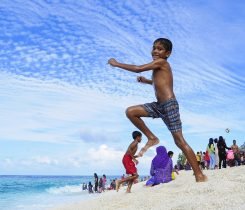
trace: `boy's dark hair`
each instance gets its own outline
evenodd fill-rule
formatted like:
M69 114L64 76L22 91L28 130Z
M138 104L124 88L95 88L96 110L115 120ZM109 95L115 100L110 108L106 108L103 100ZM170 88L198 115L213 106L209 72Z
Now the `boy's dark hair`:
M134 139L135 141L136 137L140 136L141 138L142 134L142 133L138 131L134 131L132 134L133 139Z
M166 51L168 51L172 52L172 43L169 39L163 38L159 38L155 40L153 44L157 43L158 41L161 45L162 44Z
M169 157L174 154L172 151L169 151L168 154Z

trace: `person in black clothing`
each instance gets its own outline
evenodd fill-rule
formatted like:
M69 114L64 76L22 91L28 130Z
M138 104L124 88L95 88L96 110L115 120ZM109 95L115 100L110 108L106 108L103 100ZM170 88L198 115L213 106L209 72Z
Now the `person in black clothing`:
M219 157L219 169L221 169L221 162L223 162L222 166L224 167L222 168L226 168L226 149L231 149L228 147L227 146L223 137L221 136L219 136L219 139L217 144Z
M94 185L95 183L94 191L97 192L98 192L98 183L99 179L98 181L98 176L95 172L94 175Z
M89 182L88 187L88 191L89 193L93 193L93 184L92 186L91 182Z

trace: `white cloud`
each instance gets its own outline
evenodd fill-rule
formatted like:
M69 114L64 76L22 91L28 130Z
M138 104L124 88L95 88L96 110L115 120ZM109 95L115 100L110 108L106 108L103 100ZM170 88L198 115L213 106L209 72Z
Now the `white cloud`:
M38 157L34 157L33 160L35 162L39 164L50 165L58 165L59 163L60 162L56 159L53 159L49 157L45 156L36 156Z
M40 80L34 79L16 79L10 75L2 74L0 82L2 86L0 93L2 98L1 109L2 120L0 121L1 127L1 132L2 140L7 139L9 140L63 142L75 141L80 138L85 141L89 140L85 137L87 136L90 138L94 136L95 141L97 137L104 140L109 139L110 134L122 130L124 120L127 120L124 113L125 108L130 102L128 97L118 98L120 97L101 93L100 92L68 85L66 84L60 84L45 83ZM122 112L120 117L118 117L118 111ZM116 104L115 101L121 101Z
M6 158L2 159L2 164L3 168L7 168L12 167L14 166L14 162L13 162L12 158Z
M91 159L93 161L98 162L104 164L108 162L109 161L111 161L122 158L123 154L123 152L119 151L115 151L114 149L107 146L108 145L102 144L104 145L100 145L100 147L98 149L92 148L88 150L89 159Z

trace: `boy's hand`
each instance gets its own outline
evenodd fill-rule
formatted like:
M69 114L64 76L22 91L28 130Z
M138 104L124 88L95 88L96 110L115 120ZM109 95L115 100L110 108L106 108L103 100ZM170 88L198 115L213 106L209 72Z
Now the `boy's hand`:
M147 79L146 78L142 76L138 76L137 79L138 82L145 83Z
M134 159L135 164L137 165L139 162L138 160Z
M113 58L111 58L108 60L108 64L110 64L112 66L116 66L118 62Z

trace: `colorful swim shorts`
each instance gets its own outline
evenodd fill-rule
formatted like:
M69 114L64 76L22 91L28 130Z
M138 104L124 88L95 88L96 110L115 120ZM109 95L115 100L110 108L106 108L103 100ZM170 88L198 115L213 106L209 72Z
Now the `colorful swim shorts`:
M162 118L162 119L170 131L171 132L177 132L181 130L182 128L182 124L180 118L179 110L179 106L177 100L174 98L172 98L162 103L157 102L147 103L143 105L142 105L149 114L150 117L155 118Z
M137 173L137 167L136 169L135 164L132 159L131 155L127 154L125 154L122 161L124 166L126 170L126 174L133 174Z

